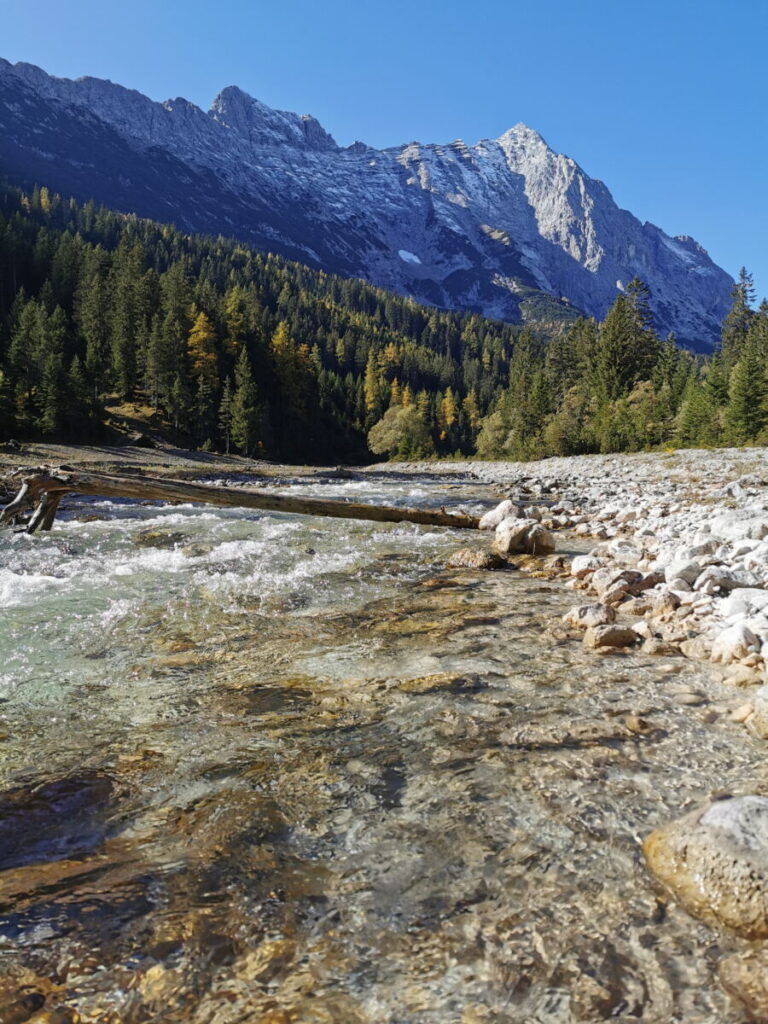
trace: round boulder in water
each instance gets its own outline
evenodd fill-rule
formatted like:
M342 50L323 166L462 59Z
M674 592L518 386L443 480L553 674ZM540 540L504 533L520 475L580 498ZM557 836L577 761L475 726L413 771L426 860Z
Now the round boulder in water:
M649 870L691 914L707 922L724 926L747 938L768 938L768 798L749 795L718 801L660 828L649 835L643 843L643 850Z

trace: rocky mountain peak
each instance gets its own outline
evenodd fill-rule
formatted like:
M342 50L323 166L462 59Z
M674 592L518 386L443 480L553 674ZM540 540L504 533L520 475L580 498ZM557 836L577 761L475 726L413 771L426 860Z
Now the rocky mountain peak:
M572 158L552 150L538 132L519 122L498 137L469 146L459 139L444 145L415 142L379 150L359 142L342 149L314 117L273 109L233 85L222 90L207 113L183 98L156 103L136 91L93 78L73 80L51 77L37 67L0 61L0 166L10 182L27 187L42 183L64 194L181 225L185 230L232 235L248 243L339 274L360 278L437 307L471 310L503 320L551 319L578 310L602 319L625 283L637 275L649 284L657 329L702 350L715 343L730 300L731 280L688 235L674 238L618 207L605 184L586 174Z
M212 103L209 114L218 123L232 129L254 146L288 145L317 151L333 151L339 148L333 138L313 116L297 114L273 109L236 86L228 86L219 93Z

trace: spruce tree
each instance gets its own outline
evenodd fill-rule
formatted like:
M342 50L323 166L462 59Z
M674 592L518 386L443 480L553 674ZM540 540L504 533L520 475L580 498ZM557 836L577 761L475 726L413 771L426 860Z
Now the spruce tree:
M246 349L243 347L235 367L235 385L231 403L231 415L230 428L232 440L244 455L252 456L257 439L258 412L256 387L252 377L251 366Z

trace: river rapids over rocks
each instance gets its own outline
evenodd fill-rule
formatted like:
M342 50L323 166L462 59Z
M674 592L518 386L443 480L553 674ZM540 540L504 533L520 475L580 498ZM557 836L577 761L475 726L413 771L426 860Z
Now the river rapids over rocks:
M741 1021L716 978L717 963L740 942L690 917L661 893L644 866L639 840L720 789L764 791L768 772L757 741L711 708L723 687L692 661L666 661L631 650L598 657L556 625L574 601L560 581L511 569L496 572L447 567L456 547L487 547L488 537L466 531L68 498L50 535L0 534L0 1018L4 1023L205 1024L565 1024L572 1021ZM282 481L284 493L483 512L498 500L483 483L384 476L362 481ZM557 551L573 555L588 549L560 537Z

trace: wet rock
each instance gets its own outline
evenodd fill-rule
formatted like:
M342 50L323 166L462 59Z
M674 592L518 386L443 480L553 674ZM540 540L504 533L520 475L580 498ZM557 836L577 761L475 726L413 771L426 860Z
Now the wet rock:
M719 633L712 646L711 661L726 664L745 657L752 652L759 650L760 644L754 633L743 623L737 623Z
M208 543L202 543L197 542L185 545L181 549L181 553L186 557L192 558L203 557L210 553L213 549L213 545Z
M19 866L83 856L99 847L107 833L105 818L107 808L113 797L113 781L104 774L93 773L48 781L41 785L17 788L0 794L0 870Z
M587 629L584 638L584 645L590 648L621 648L631 646L637 642L638 636L632 629L616 625L603 625Z
M764 681L764 673L761 668L740 663L737 663L728 669L725 681L729 684L740 687L747 687L760 684Z
M181 544L187 539L183 533L176 532L148 529L139 532L132 537L133 543L138 546L146 547L165 548L173 548Z
M711 644L704 638L700 636L693 638L683 640L680 644L680 652L687 658L693 660L704 660L709 658L711 651Z
M610 624L615 621L616 613L613 608L601 603L592 604L572 607L563 617L563 621L577 628L587 629Z
M496 553L482 549L464 548L454 552L448 557L447 564L449 568L462 568L484 570L497 570L507 567L508 563L503 557Z
M734 709L729 716L730 720L738 724L743 724L754 711L754 705L750 701Z
M643 851L650 871L694 917L731 929L748 939L768 937L768 798L750 795L715 802L651 833L643 843Z

